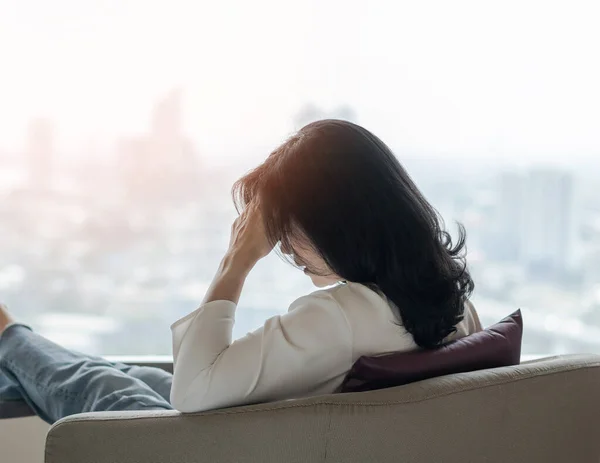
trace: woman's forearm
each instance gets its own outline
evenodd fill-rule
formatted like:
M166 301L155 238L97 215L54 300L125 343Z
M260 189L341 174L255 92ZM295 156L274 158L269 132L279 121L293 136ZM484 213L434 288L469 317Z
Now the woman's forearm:
M237 304L239 300L243 286L248 275L254 264L251 260L245 262L234 254L228 253L223 259L211 284L202 302L204 304L218 300L226 300Z
M256 263L270 252L273 246L266 237L262 216L257 202L252 202L233 223L229 247L209 288L202 303L205 304L213 301L222 300L230 301L237 304L246 278Z

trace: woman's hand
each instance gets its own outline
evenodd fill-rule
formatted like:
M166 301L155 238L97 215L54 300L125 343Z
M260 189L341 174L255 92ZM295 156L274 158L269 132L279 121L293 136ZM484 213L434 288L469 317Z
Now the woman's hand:
M259 260L269 254L273 247L269 242L266 235L262 216L259 203L253 200L246 208L238 218L234 222L232 226L229 247L226 258L230 264L238 268L250 271Z
M267 239L262 218L258 204L252 202L235 221L232 227L229 248L203 300L203 304L218 300L228 300L237 304L247 275L259 259L267 255L272 248Z
M6 328L11 324L15 322L14 321L8 312L8 311L4 305L0 303L0 336Z

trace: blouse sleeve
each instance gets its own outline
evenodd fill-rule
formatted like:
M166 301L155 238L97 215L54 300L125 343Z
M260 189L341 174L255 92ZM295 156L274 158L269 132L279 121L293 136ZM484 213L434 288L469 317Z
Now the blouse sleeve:
M286 314L268 319L261 328L232 343L232 334L236 305L229 301L217 301L209 302L172 325L174 364L174 372L170 403L181 412L194 412L243 404L261 402L302 395L314 387L344 373L352 361L352 338L349 325L336 300L325 290L301 298L294 302Z

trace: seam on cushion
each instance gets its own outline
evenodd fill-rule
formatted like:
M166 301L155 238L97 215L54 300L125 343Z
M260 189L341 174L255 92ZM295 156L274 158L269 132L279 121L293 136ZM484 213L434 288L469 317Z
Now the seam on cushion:
M512 379L508 379L491 384L463 387L450 391L430 395L426 397L416 400L396 400L381 402L358 401L354 402L325 401L306 404L289 404L274 406L257 408L248 410L218 410L206 412L190 413L181 414L171 418L202 416L240 415L247 414L285 410L295 408L308 408L320 406L335 406L340 408L350 406L383 407L381 406L415 404L438 398L444 397L480 389L486 389L511 383L518 383L530 379L546 376L552 377L575 371L584 371L592 368L596 368L600 367L600 363L593 363L595 364L580 365L563 369L551 373L543 372L532 374L522 378ZM54 426L49 432L49 436L57 429L65 425L72 424L75 422L92 422L97 421L87 418L69 420ZM162 419L159 417L145 417L140 416L128 418L109 418L102 421L135 420L149 420Z
M331 410L329 410L328 413L328 422L325 437L324 450L324 454L323 461L326 462L328 454L330 438L331 425L332 421L332 417Z
M529 365L537 363L541 360L550 361L556 360L556 359L560 358L560 355L554 355L556 356L546 357L542 359L536 359L536 358L528 360L522 362L521 361L519 365Z

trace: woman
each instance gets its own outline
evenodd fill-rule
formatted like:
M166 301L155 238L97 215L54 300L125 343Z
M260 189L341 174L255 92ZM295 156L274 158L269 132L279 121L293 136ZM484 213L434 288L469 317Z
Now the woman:
M445 341L468 335L480 329L478 317L467 299L474 288L463 257L464 231L461 227L456 246L442 228L437 213L425 199L386 145L369 131L348 122L327 120L310 124L272 153L264 163L237 182L233 189L238 210L244 210L232 226L230 246L199 309L173 324L174 376L155 368L129 367L65 350L10 319L6 311L0 311L0 399L23 397L48 423L70 414L89 411L175 408L186 413L236 405L330 393L334 392L359 356L437 346ZM267 320L263 327L232 343L232 331L236 308L245 280L255 264L277 245L319 287L329 287L294 301L286 314Z

